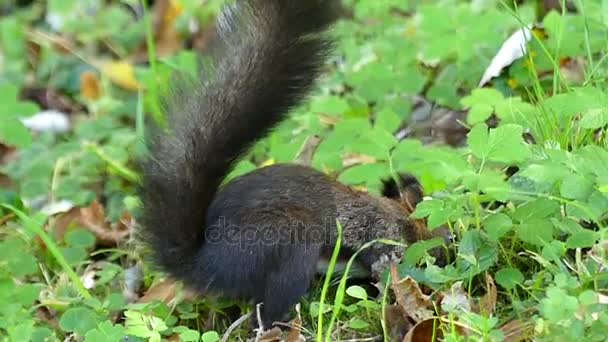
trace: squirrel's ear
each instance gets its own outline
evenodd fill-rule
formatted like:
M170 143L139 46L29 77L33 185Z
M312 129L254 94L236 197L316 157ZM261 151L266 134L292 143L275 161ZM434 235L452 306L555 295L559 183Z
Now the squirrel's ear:
M390 178L388 179L382 180L383 187L382 188L382 196L392 199L397 200L399 200L401 196L400 195L399 187L396 180L394 178Z
M416 177L410 174L400 174L399 179L400 199L402 203L409 209L413 212L416 208L417 204L423 201L424 193L422 186Z
M400 201L404 206L413 212L417 204L423 200L424 193L421 185L416 177L410 174L399 174L397 179L391 178L383 181L382 195L388 198Z

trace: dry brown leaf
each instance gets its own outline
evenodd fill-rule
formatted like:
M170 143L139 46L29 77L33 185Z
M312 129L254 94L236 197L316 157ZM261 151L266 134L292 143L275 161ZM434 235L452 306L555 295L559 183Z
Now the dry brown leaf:
M105 217L105 211L103 207L99 202L95 201L89 207L79 208L73 208L67 212L60 215L55 219L54 230L54 235L57 240L62 241L67 231L73 224L77 226L88 230L94 234L98 245L106 247L113 247L122 242L129 237L132 231L133 219L129 214L125 213L119 222L113 226L106 222Z
M88 207L80 209L81 217L81 225L96 235L98 244L104 246L115 246L126 239L131 233L132 222L133 220L131 216L126 212L115 227L111 227L105 220L105 212L102 205L99 202L95 201Z
M366 155L356 154L347 154L343 159L342 164L343 162L343 167L347 168L355 165L366 164L371 164L376 163L377 160L374 158Z
M23 88L18 97L23 100L28 100L37 103L42 110L53 110L69 114L83 111L84 107L80 104L75 102L72 98L55 89L46 87L37 87L33 86Z
M157 52L160 57L167 56L179 51L182 49L183 45L181 37L175 26L176 21L183 11L183 6L178 0L159 0L155 2L153 10L154 20L155 39Z
M80 74L80 90L83 97L87 99L92 101L97 100L102 97L102 89L101 84L96 74L92 72L88 71Z
M419 286L414 279L409 276L400 280L395 262L391 264L390 268L392 281L391 287L395 295L397 302L403 309L406 314L416 322L428 319L434 315L432 308L433 308L433 304L429 296L423 294Z
M119 86L125 89L135 91L141 89L141 85L140 84L135 77L134 68L132 64L126 61L110 61L108 62L103 62L98 64L99 69L110 81Z
M449 292L444 294L443 298L441 302L441 306L442 310L446 312L463 311L470 312L472 311L472 307L470 299L467 294L464 290L462 280L454 283L451 287Z
M179 334L174 334L170 336L167 339L167 341L172 342L180 342L181 340Z
M403 342L425 342L440 341L443 336L442 332L439 328L440 324L440 320L436 318L430 318L419 322L409 331L403 339Z
M302 334L301 327L302 329L302 322L300 309L300 305L299 302L296 306L296 318L292 321L291 326L291 328L288 334L285 338L285 342L297 342L306 341L305 337Z
M560 70L565 80L569 82L574 85L580 85L584 83L585 79L585 72L587 68L586 58L565 58L560 61Z
M325 114L320 113L319 115L319 119L322 124L328 125L332 126L337 124L340 120L339 118L334 116L330 116Z
M435 140L456 147L462 146L466 141L466 136L469 130L462 124L466 119L467 113L463 111L457 111L446 108L438 108L433 111L433 116L431 126L431 134Z
M197 297L195 293L187 289L183 289L179 283L171 279L166 279L151 286L138 301L138 303L148 303L157 300L161 301L167 304L173 304L174 301L191 300L195 299ZM181 290L181 294L179 297L180 292Z
M321 138L317 135L313 135L307 139L305 143L298 153L296 159L299 164L306 165L311 165L313 158L314 154L318 147L321 142Z
M280 328L276 327L272 329L264 332L259 338L256 338L256 341L261 342L280 342L282 341L281 334L282 336L282 331Z
M413 323L408 319L407 315L401 306L397 305L387 305L385 311L387 334L391 342L392 341L401 341L405 336L413 327Z
M485 315L489 315L493 313L496 308L497 300L497 291L495 283L492 277L488 274L486 274L486 287L487 291L485 295L481 298L480 303L480 312Z
M505 338L504 342L515 342L526 341L533 333L534 325L532 321L527 322L523 322L519 320L513 320L503 325L500 329L503 333Z

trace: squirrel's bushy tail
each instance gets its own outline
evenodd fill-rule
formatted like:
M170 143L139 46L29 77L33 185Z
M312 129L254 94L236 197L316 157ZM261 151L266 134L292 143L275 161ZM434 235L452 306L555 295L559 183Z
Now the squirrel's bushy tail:
M167 130L156 130L146 139L150 155L142 164L143 177L140 192L143 208L139 220L144 241L152 250L156 263L173 276L181 280L192 272L198 252L204 242L206 212L223 179L238 158L257 140L261 138L306 96L318 75L330 50L331 42L322 34L335 19L335 0L241 0L226 8L218 19L218 36L211 53L211 66L201 81L178 83L167 100Z

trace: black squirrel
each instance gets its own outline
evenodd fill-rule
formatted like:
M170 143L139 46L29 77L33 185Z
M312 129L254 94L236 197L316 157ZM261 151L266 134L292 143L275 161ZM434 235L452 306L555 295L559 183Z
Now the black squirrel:
M147 140L150 156L142 162L143 180L139 191L143 206L139 220L144 241L151 249L155 262L170 275L200 293L218 293L225 297L249 300L262 304L261 315L265 329L281 319L308 289L320 258L331 255L336 242L338 220L343 228L342 250L354 252L367 242L379 238L413 242L435 236L408 217L416 203L422 200L422 190L416 178L407 176L386 184L385 198L352 189L309 167L284 164L263 167L222 185L234 162L255 142L262 138L307 96L332 50L333 43L326 31L336 19L336 0L241 0L225 8L218 19L218 38L211 53L212 67L199 82L177 82L175 91L168 96L167 113L168 129L154 129ZM360 262L374 271L385 257L399 254L400 247L376 244L360 255Z

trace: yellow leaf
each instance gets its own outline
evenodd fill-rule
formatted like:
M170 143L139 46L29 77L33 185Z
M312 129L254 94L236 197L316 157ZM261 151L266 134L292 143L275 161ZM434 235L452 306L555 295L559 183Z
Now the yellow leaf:
M508 78L507 84L508 84L510 88L515 89L517 88L519 84L517 80L512 78L510 78L509 80Z
M176 19L180 16L183 11L183 5L179 2L181 1L174 0L170 0L168 9L167 10L164 15L164 22L169 25L174 23Z
M103 91L99 80L97 76L94 72L88 71L81 74L80 79L80 91L83 97L89 100L98 100L102 95Z
M263 163L262 163L261 167L268 166L275 164L275 160L272 158L267 160Z
M111 61L113 62L108 62L101 65L101 72L107 77L115 84L123 88L130 90L138 90L142 87L136 79L135 79L133 66L129 63L124 61Z

